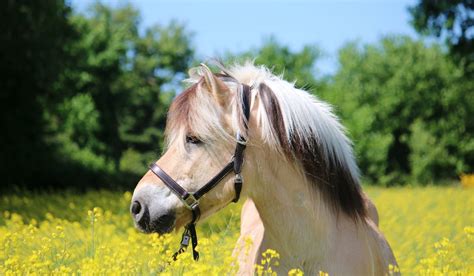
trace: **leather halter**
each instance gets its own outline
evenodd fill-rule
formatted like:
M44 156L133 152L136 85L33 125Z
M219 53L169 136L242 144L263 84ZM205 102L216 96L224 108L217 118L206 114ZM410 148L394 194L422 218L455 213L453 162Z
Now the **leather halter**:
M243 182L241 174L244 156L244 151L246 147L246 139L238 132L236 138L237 142L234 154L230 162L210 180L203 186L194 192L190 192L185 189L155 163L151 164L149 168L182 202L192 213L192 221L186 225L182 238L179 250L172 256L175 261L177 256L185 251L191 238L193 253L193 258L196 262L199 258L199 254L195 249L198 243L195 227L196 222L199 220L201 212L199 206L199 202L200 198L217 186L226 176L232 172L235 174L234 183L235 193L234 204L239 200ZM247 130L250 113L250 92L251 88L247 85L241 84L242 93L241 94L242 111L245 118L244 125Z

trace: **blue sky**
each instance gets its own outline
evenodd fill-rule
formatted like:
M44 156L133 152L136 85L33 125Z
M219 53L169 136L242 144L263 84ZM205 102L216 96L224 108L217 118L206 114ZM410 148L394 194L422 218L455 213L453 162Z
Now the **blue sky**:
M358 40L364 43L376 42L380 37L389 34L404 34L414 37L418 37L409 24L409 14L406 7L416 4L417 0L367 0L363 1L317 0L312 1L306 0L285 1L281 0L272 1L268 0L244 0L240 1L232 0L207 0L201 1L179 0L139 0L129 2L140 10L142 18L142 27L150 26L154 24L166 24L174 19L186 24L188 30L194 33L193 42L199 58L204 59L218 56L227 50L236 52L258 47L266 37L273 35L279 42L289 46L294 50L300 50L304 45L313 44L323 49L324 57L317 63L317 70L323 74L335 72L337 66L337 50L349 41ZM74 8L83 11L93 0L76 0L72 2ZM113 6L126 2L122 0L109 0L104 2Z

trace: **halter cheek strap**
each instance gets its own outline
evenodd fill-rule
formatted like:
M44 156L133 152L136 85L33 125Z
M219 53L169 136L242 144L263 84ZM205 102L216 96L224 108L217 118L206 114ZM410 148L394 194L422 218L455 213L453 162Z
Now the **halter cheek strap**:
M233 202L238 202L242 188L243 180L241 173L244 157L244 151L246 147L246 139L237 132L237 143L234 154L230 162L210 180L203 186L195 192L189 192L180 185L177 182L155 163L151 164L149 168L182 202L192 213L192 221L185 226L185 230L183 234L179 250L172 256L175 261L177 256L185 251L191 239L193 254L193 258L196 262L199 258L199 254L196 249L198 242L195 226L200 217L201 213L199 206L199 202L200 198L217 186L226 176L232 172L235 174L234 182L235 196ZM244 123L246 129L250 115L250 87L246 85L242 84L242 97L241 101L242 105L242 111L246 121Z

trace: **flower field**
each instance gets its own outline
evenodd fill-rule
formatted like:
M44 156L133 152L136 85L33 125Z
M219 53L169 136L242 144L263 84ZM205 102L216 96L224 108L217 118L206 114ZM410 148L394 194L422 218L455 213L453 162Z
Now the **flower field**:
M170 257L178 247L181 232L163 236L141 234L134 229L128 210L131 194L100 191L80 195L68 193L42 194L27 194L20 196L0 196L0 275L21 274L125 274L206 275L234 274L236 270L231 254L239 231L240 205L231 205L198 227L200 262L194 262L188 251L175 262L170 262ZM380 226L390 243L398 260L401 272L407 275L474 275L474 189L454 187L375 188L367 186L366 190L377 206L380 216ZM266 252L271 264L276 265L278 257L277 252ZM270 267L262 266L257 270L264 274ZM290 275L298 275L301 271L291 270Z

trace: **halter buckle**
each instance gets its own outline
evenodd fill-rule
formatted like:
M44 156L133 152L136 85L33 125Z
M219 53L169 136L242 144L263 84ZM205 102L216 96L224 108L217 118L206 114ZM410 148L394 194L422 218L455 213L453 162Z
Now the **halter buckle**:
M243 179L240 173L236 174L235 173L234 183L238 184L242 184L243 183Z
M241 131L237 131L236 138L237 143L242 145L245 146L247 145L247 142L245 138L243 138L243 137L240 132Z
M199 204L199 200L195 198L193 194L189 194L187 197L182 199L183 204L189 209L192 210Z

